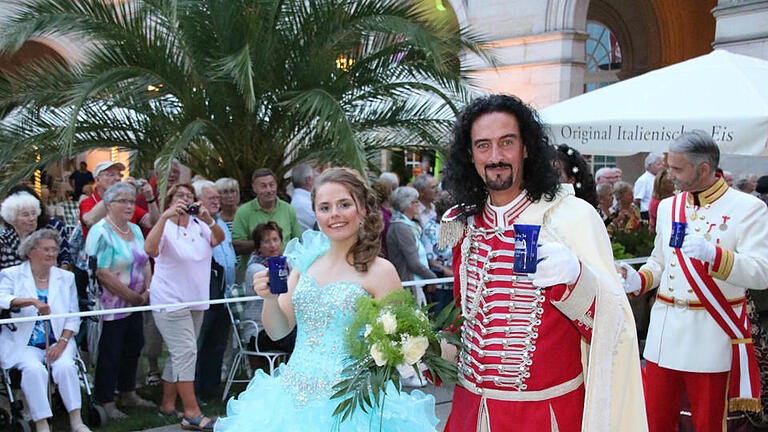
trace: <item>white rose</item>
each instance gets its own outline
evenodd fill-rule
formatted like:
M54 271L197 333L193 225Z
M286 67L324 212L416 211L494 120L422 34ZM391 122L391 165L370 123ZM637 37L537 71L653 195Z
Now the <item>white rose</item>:
M366 324L364 333L364 337L368 337L372 331L372 327L370 324Z
M375 362L376 365L381 367L385 365L386 364L386 360L384 358L384 353L379 349L378 344L373 344L370 349L370 353Z
M417 313L418 318L422 321L427 321L428 319L428 318L422 311L418 310Z
M380 315L376 320L381 323L383 327L386 334L392 334L396 331L397 323L395 315L389 312L387 312Z
M429 342L427 338L423 336L418 336L416 337L407 337L402 344L401 348L401 352L404 358L405 363L412 365L421 359L424 355L427 348L428 348Z
M406 379L411 377L415 375L416 373L414 370L413 366L405 364L406 363L402 363L398 365L397 364L396 368L398 372L402 379Z

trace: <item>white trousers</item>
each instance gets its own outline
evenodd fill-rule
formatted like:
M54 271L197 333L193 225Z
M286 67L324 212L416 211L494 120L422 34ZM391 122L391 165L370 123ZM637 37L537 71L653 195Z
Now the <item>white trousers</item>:
M32 420L36 421L47 418L52 417L52 412L47 397L48 372L44 363L45 350L26 345L20 348L19 361L12 367L21 371L21 388L25 396ZM67 346L59 358L51 364L52 380L57 384L59 393L68 412L81 408L81 394L77 367L74 362L74 352L75 346L73 338Z

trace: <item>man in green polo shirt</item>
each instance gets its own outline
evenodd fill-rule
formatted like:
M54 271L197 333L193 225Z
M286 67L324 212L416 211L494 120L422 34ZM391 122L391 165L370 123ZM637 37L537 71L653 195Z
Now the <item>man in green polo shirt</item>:
M274 220L282 229L282 245L284 249L290 239L300 236L301 232L296 212L290 204L277 198L277 182L274 174L269 168L262 168L255 171L252 176L252 187L256 198L240 206L235 215L232 230L232 243L237 254L245 257L241 260L241 264L248 263L249 255L254 249L254 243L251 237L252 230L260 224Z

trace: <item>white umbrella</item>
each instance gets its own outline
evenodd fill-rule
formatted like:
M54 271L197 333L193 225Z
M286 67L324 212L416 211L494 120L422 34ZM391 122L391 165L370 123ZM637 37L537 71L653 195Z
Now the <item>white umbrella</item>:
M698 129L708 132L719 145L723 154L754 156L768 156L768 61L715 49L712 53L663 68L575 97L540 110L541 119L549 125L554 144L567 144L586 154L596 154L621 156L641 152L666 151L670 142L683 132Z

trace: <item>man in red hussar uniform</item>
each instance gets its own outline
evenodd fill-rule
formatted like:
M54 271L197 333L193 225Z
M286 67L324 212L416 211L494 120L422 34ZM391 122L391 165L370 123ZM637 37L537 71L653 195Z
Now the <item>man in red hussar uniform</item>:
M515 97L495 95L475 100L461 114L456 125L443 187L461 204L448 211L441 220L441 244L453 246L454 293L465 320L460 329L463 348L458 354L459 379L446 429L451 432L487 431L492 432L527 431L647 431L636 333L631 312L613 263L612 248L601 219L591 205L575 197L572 185L560 184L558 174L553 167L554 149L548 145L535 111ZM539 225L538 265L534 274L514 273L515 224Z

